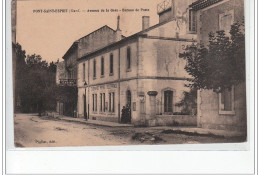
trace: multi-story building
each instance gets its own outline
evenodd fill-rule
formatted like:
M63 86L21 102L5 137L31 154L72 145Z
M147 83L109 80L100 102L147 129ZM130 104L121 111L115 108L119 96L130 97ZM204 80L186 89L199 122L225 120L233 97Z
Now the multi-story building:
M246 87L245 82L235 86L233 86L231 90L226 90L222 93L216 93L211 90L203 90L199 91L198 96L198 120L197 122L199 127L208 128L220 129L237 130L246 131L247 118L246 109ZM211 32L215 32L223 29L228 36L232 24L237 21L242 22L244 17L244 0L198 0L190 5L190 14L198 19L193 21L197 21L194 25L194 30L198 35L198 40L206 45L208 44L208 34Z
M189 76L184 69L186 62L179 58L179 53L183 51L184 46L190 44L196 40L196 36L189 26L189 21L188 6L192 1L173 0L171 1L165 1L158 5L159 23L153 26L149 26L149 17L144 15L142 23L142 31L125 38L118 38L118 41L86 54L78 59L78 114L80 118L87 114L89 119L94 119L120 122L121 118L121 111L125 105L130 107L131 123L139 125L145 124L147 125L170 124L174 121L175 114L182 110L174 105L181 100L183 96L183 92L188 90L185 85ZM196 117L191 119L188 115L187 118L182 119L190 122L196 120ZM120 37L119 19L118 17L118 27L117 31Z
M66 85L71 86L77 86L77 78L78 80L77 73L78 68L77 59L79 58L83 55L91 52L95 50L103 47L109 44L117 41L118 36L118 32L114 30L106 25L102 27L79 39L74 42L64 55L63 57L64 61L57 64L57 68L56 81L58 85L62 86ZM65 109L68 109L65 104L58 102L57 105L57 111L61 114L63 114ZM68 113L75 113L73 112L78 110L77 109L73 109L73 110ZM121 39L125 37L120 35ZM67 104L68 107L71 104Z

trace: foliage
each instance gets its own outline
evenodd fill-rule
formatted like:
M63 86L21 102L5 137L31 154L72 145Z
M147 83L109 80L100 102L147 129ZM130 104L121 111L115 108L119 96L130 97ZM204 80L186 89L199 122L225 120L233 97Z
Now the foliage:
M18 43L16 46L17 63L16 70L16 75L15 79L16 83L17 91L15 95L20 97L21 103L21 112L38 112L40 116L45 110L50 110L55 109L56 102L55 95L55 88L56 66L53 62L49 65L46 61L43 61L41 56L36 54L30 55L25 56L25 52Z
M193 43L185 48L183 53L179 53L179 57L187 61L187 65L185 66L185 70L194 78L188 81L190 81L189 87L196 89L211 89L216 92L221 92L225 89L230 89L232 85L236 85L244 81L245 81L245 43L244 26L244 22L241 23L237 22L231 26L230 37L226 36L224 31L217 31L215 34L211 32L209 35L209 44L207 48L202 44L197 45Z
M182 107L182 109L181 113L188 114L195 114L198 112L196 111L197 105L197 90L193 89L192 88L189 92L185 91L183 93L183 98L179 103L175 104L175 106Z

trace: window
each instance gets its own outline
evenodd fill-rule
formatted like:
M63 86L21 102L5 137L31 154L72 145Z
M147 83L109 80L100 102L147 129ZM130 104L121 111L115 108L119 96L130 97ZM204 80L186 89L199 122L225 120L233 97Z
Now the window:
M101 57L101 76L104 76L104 57Z
M189 11L189 31L192 32L196 32L196 26L197 28L196 21L196 11L195 11L191 9Z
M173 91L167 90L168 91L164 91L164 112L167 113L172 113L173 111Z
M85 63L83 63L83 83L85 80Z
M114 92L110 92L112 93L109 93L109 112L115 112L115 97Z
M110 75L113 75L113 54L111 52L110 57Z
M103 112L101 111L105 112L105 93L100 93L100 111Z
M234 19L234 10L229 10L231 11L226 11L226 12L219 15L219 30L224 30L226 35L228 36L231 34L229 34L231 27L232 23L233 25Z
M109 112L111 112L111 93L109 93Z
M93 93L92 95L92 103L93 101L92 107L92 111L95 111L95 97Z
M234 107L234 87L233 85L231 89L226 89L221 93L219 93L219 114L231 114L229 115L235 114Z
M131 67L131 48L129 47L127 47L127 69L128 71Z
M103 99L102 97L102 93L100 93L100 111L103 111L102 103Z
M92 94L92 99L93 105L92 108L93 106L92 110L94 111L97 111L97 94Z
M105 113L105 93L103 93L103 110Z
M96 60L94 60L93 63L93 78L96 78Z
M112 112L115 112L115 100L114 91L112 94Z
M97 94L95 94L95 111L97 111Z

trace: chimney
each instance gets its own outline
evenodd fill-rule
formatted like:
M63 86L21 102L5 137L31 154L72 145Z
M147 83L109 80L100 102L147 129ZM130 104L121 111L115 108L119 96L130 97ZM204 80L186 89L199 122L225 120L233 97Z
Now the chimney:
M143 16L142 19L142 30L144 30L150 27L150 23L149 25L150 21L150 17L148 16Z
M120 29L120 16L118 15L117 19L117 23L116 36L116 41L118 41L122 39L122 31Z

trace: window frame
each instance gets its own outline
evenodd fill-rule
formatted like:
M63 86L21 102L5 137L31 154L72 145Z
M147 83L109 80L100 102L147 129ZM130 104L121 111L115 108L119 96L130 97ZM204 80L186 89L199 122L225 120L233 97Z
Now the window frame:
M197 11L193 10L194 9L189 9L188 16L188 29L189 33L197 33L197 21L198 23L197 16Z
M127 72L131 71L131 48L129 45L126 49L126 70Z
M83 64L83 77L82 81L85 82L86 77L85 72L86 74L85 68L86 66L84 62Z
M104 77L105 69L105 64L104 66L105 62L104 56L101 57L101 60L100 67L101 65L100 69L101 67L100 71L101 69L100 76L102 79Z
M94 58L93 63L93 79L96 79L96 60Z
M222 102L221 104L222 98L221 100L222 96L221 98L222 93L218 93L219 104L218 109L219 107L219 114L222 115L235 115L235 108L234 106L235 100L234 98L235 94L234 90L235 92L234 86L232 86L231 91L231 110L229 111L222 110L221 108Z
M112 76L114 75L114 57L113 53L110 53L109 60L110 67L109 68L109 75ZM111 60L112 60L112 61L111 62Z
M218 23L219 30L224 30L226 35L226 36L230 36L230 32L229 34L230 31L225 31L223 28L223 26L221 26L221 21L222 17L229 15L231 15L232 19L231 20L231 25L234 24L234 9L226 11L223 13L219 14L219 19L218 17L219 25Z

